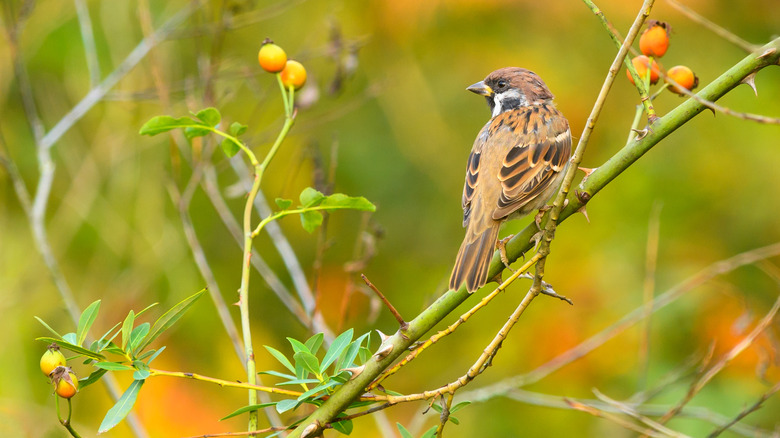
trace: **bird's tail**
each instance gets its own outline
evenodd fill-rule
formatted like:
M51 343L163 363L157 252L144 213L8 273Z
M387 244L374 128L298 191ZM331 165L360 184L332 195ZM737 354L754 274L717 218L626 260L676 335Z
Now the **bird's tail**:
M457 290L465 280L468 292L472 293L487 283L489 266L493 256L500 226L500 222L495 221L487 227L480 229L478 234L471 229L477 224L470 224L467 230L466 235L460 247L450 279L449 284L449 290Z

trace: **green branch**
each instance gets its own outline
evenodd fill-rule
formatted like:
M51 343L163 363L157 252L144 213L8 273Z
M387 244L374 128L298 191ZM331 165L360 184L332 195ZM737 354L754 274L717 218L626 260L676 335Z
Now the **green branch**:
M343 386L305 420L288 437L301 438L304 431L316 431L346 409L349 403L361 395L363 391L382 371L388 367L416 341L471 295L463 288L457 291L448 291L410 322L407 328L394 334L383 345L384 350L389 350L387 355L380 357L376 355L367 363L361 373ZM580 196L570 198L568 206L561 211L560 223L575 213L608 184L668 135L703 111L707 106L693 99L689 99L655 122L651 131L641 139L634 139L594 172L580 186ZM776 65L780 59L780 37L742 60L696 94L706 101L715 101L737 86L749 75L770 65ZM506 247L509 260L515 261L531 248L530 239L538 229L532 224L512 238ZM505 269L497 252L493 258L488 277L493 277Z

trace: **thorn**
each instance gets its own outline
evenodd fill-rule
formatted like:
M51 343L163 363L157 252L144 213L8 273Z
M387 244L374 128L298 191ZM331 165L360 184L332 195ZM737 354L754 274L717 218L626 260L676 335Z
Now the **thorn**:
M707 109L709 109L712 113L714 117L717 115L717 114L714 108L710 107L707 107Z
M754 93L757 97L757 89L755 84L755 80L756 72L753 72L744 78L741 82L741 83L746 84L751 87L754 92Z
M315 434L319 432L320 426L319 421L315 419L315 422L306 427L303 431L301 435L302 438L312 437L316 436Z
M583 214L585 217L588 223L590 223L589 217L586 209L586 205L583 205L578 211L578 212Z
M392 344L388 344L385 346L380 348L374 355L375 356L377 361L379 361L383 359L393 350L394 346Z
M351 375L350 380L354 379L362 373L366 365L362 365L358 367L343 368L342 371L346 371L350 372Z
M380 344L384 344L390 337L378 329L374 330L379 334L381 340Z
M493 277L488 280L488 283L493 282L494 282L500 285L501 284L503 283L503 270L501 270ZM509 266L506 267L510 269L512 268L507 267Z
M597 168L592 168L578 167L579 170L585 173L585 175L581 181L580 184L584 184L590 176Z
M387 307L388 309L393 315L398 322L402 331L406 330L408 324L403 318L400 314L384 295L364 274L361 274L361 277L368 287L374 291L380 299Z
M632 129L630 130L636 133L637 133L637 138L636 136L635 140L640 140L646 136L649 132L650 131L646 128L641 130L636 129Z

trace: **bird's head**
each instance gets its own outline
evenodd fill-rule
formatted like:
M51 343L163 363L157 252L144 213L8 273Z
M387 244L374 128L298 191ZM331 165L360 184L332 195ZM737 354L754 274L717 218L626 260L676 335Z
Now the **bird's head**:
M470 86L466 89L485 97L491 110L492 118L506 111L549 101L553 99L553 95L539 76L530 70L514 67L506 67L492 72L483 80Z

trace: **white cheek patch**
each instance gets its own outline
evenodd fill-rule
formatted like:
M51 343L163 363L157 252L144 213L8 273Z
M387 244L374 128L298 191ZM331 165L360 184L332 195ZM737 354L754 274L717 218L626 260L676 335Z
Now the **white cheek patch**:
M511 107L520 107L527 106L528 104L526 96L516 89L511 89L504 92L493 94L494 104L492 118L503 112ZM505 102L509 102L509 105L505 105Z

